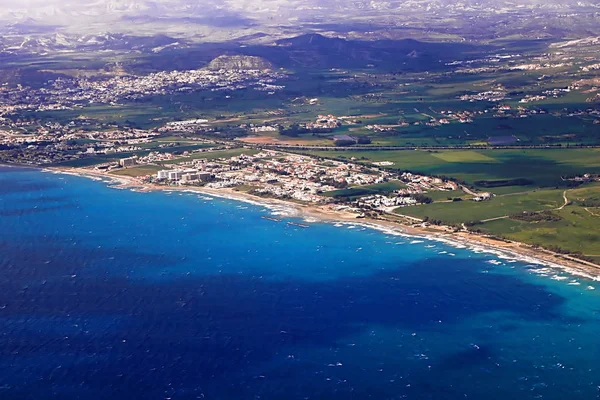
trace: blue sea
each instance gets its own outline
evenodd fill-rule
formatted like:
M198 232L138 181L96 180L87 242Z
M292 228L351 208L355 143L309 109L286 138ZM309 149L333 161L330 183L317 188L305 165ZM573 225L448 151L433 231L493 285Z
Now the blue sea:
M262 218L274 212L266 207L191 193L139 192L115 189L105 182L29 169L0 167L0 399L219 399L441 399L511 399L600 399L600 284L559 271L468 248L458 248L439 242L382 232L359 225L311 222L306 229L286 222L303 222L292 217L276 222Z

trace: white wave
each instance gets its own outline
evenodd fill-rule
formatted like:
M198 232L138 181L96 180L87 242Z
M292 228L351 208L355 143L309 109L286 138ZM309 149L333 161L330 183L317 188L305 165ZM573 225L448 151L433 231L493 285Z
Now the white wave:
M594 275L561 265L532 257L514 253L509 250L495 248L462 238L443 236L436 234L425 234L421 235L413 234L408 234L401 228L383 226L376 223L362 223L336 222L335 226L352 225L354 228L358 226L379 231L389 235L411 238L414 243L426 241L433 241L445 244L452 247L462 249L467 249L474 253L481 253L492 254L499 258L507 260L514 263L517 262L527 263L531 265L535 268L550 268L555 271L559 270L572 276L578 276L591 280L600 282L600 274ZM243 196L231 195L227 193L215 193L211 191L210 195L216 197L242 202L268 208L272 210L272 214L286 217L299 216L300 212L297 206L290 204L289 206L283 203L278 203L267 201L256 201ZM90 175L65 171L45 171L51 173L72 175L90 178ZM117 179L110 180L108 181L120 184L123 182ZM173 191L163 190L163 193L173 193ZM199 189L196 193L202 193Z

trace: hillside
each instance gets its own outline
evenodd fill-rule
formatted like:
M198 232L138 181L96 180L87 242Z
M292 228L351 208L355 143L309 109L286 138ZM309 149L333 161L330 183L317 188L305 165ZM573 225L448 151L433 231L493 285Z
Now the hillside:
M253 56L233 55L223 55L216 58L209 63L206 68L210 70L222 70L220 69L229 70L269 70L274 68L270 62L260 57Z

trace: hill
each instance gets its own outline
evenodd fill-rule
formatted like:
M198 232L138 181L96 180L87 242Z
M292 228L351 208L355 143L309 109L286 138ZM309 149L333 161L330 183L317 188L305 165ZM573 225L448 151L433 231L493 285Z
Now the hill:
M263 58L255 56L233 55L223 55L216 58L209 63L206 68L210 70L222 70L220 69L229 70L269 70L274 68L271 63Z

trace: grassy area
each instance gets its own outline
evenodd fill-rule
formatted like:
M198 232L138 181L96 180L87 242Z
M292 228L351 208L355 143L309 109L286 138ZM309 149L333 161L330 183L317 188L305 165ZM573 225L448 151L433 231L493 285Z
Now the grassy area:
M311 153L319 156L346 159L355 157L361 162L373 162L389 161L395 164L387 168L455 178L474 186L477 181L524 179L530 180L532 185L495 188L492 192L504 193L511 192L521 192L539 187L565 187L569 183L562 180L562 176L590 173L600 173L600 149L533 149L529 150L484 150L396 151L320 151Z
M402 182L396 181L392 181L390 182L382 183L373 185L369 185L357 187L350 188L341 190L337 190L324 193L325 196L337 198L347 198L353 199L364 196L378 194L383 194L388 193L392 191L407 187Z
M570 204L559 210L564 203L562 196L563 190L540 190L523 194L514 194L499 196L489 201L478 203L471 201L436 203L421 206L401 208L397 210L398 213L421 218L427 217L452 224L500 218L477 224L471 228L482 232L550 249L559 249L573 253L579 253L600 262L600 206L594 206L600 198L600 184L594 184L568 190L566 194ZM548 214L541 214L542 218L527 220L515 217L525 211L534 212L543 210L552 211ZM544 215L552 218L545 219Z
M155 174L158 171L162 169L162 167L149 165L144 166L129 168L120 169L110 172L115 175L124 176L137 177Z
M479 227L482 231L527 243L540 245L547 248L558 248L574 252L580 252L585 255L600 261L600 210L596 207L585 207L582 203L586 201L591 203L600 197L600 185L594 184L567 191L567 197L572 203L561 210L554 211L553 214L561 218L556 220L530 222L508 219L493 221L484 224Z
M426 196L430 198L435 202L443 201L447 201L456 198L460 198L465 199L473 197L471 196L461 190L451 191L447 191L431 190L426 193Z
M190 156L186 157L179 158L172 160L164 162L165 165L180 163L180 162L193 160L198 159L213 160L221 158L229 158L239 156L243 154L246 155L253 155L258 153L260 151L253 149L237 148L235 149L225 150L221 151L205 152L191 154Z
M560 207L563 203L562 190L543 190L535 191L523 194L513 194L496 197L488 201L478 202L467 200L457 202L435 203L412 207L406 207L396 210L400 214L407 215L419 218L423 218L427 217L432 220L439 220L449 224L457 224L483 220L521 213L524 211L537 211L553 209Z
M491 163L500 162L493 158L481 152L473 151L465 150L467 151L460 150L455 151L450 151L438 152L432 153L433 156L445 162L450 163Z

